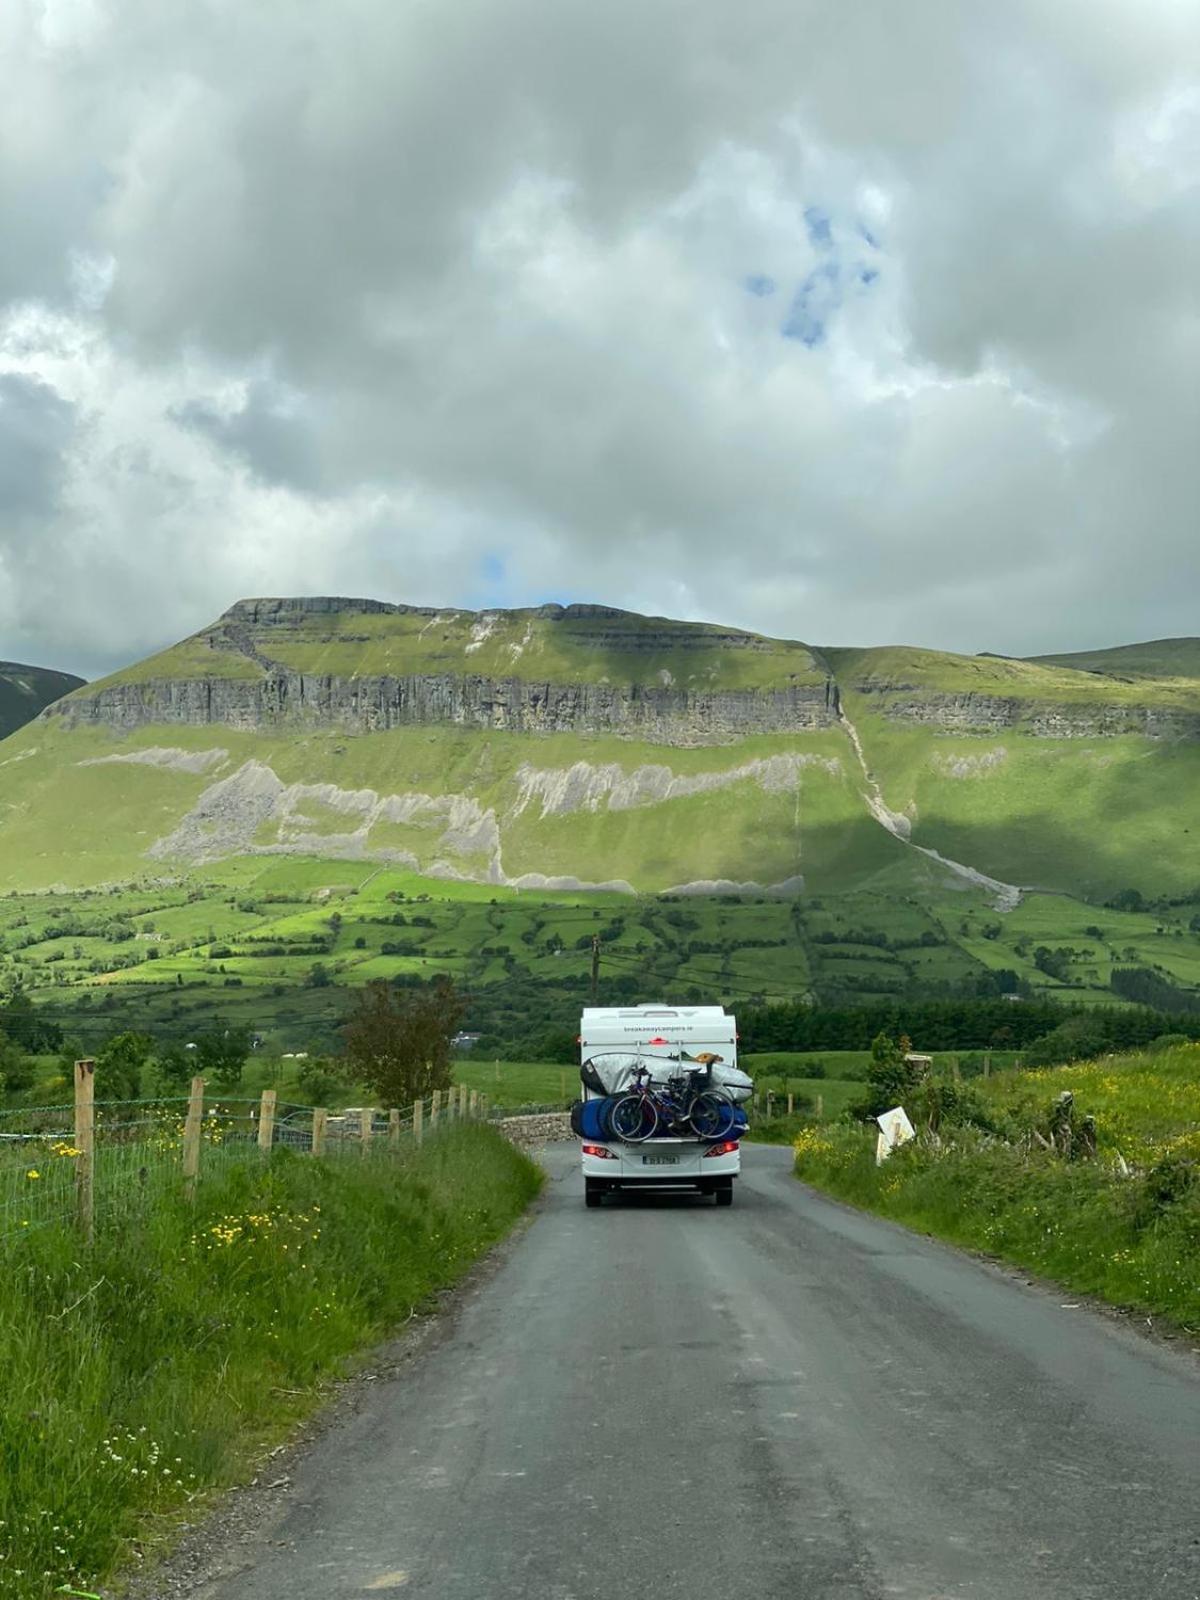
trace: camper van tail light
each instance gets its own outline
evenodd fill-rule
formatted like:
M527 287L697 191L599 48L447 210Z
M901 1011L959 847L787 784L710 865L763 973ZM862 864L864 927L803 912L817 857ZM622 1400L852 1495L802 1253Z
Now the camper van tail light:
M704 1158L716 1157L736 1153L740 1147L737 1140L726 1140L717 1143L705 1151Z
M603 1145L584 1143L581 1148L583 1155L604 1159L617 1159L616 1155Z

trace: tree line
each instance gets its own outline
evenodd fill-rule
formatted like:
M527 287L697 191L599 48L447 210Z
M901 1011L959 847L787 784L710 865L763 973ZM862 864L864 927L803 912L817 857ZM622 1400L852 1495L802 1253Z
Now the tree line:
M917 1001L834 1009L793 1004L767 1005L738 1012L742 1053L767 1051L866 1050L880 1034L892 1037L907 1035L924 1051L999 1049L1025 1049L1074 1019L1086 1021L1088 1035L1099 1039L1103 1048L1126 1049L1144 1045L1169 1031L1200 1039L1200 1014L1170 1014L1168 1031L1166 1013L1149 1007L1064 1006L1052 1001Z

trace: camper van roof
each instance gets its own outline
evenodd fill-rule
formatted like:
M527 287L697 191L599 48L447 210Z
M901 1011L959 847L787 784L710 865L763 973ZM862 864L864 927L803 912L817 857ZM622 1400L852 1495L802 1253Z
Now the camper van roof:
M675 1007L659 1003L649 1003L634 1007L598 1008L583 1008L582 1017L584 1025L609 1024L625 1021L649 1021L661 1018L664 1022L676 1019L692 1022L718 1019L732 1021L722 1006L691 1006Z

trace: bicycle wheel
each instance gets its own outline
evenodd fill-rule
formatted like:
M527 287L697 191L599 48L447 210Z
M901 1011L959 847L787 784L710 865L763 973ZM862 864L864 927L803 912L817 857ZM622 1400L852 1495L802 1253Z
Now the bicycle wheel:
M624 1142L641 1142L651 1137L657 1126L657 1114L651 1102L640 1095L630 1094L619 1098L609 1112L608 1122L613 1134Z
M698 1095L690 1107L689 1120L693 1131L701 1138L718 1138L732 1126L732 1105L714 1091L706 1091Z

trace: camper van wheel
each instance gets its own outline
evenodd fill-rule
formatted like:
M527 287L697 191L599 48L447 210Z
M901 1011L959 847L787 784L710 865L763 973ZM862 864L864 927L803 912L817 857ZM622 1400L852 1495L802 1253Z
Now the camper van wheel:
M604 1190L603 1185L599 1180L585 1179L585 1205L589 1208L595 1208L601 1206Z
M732 1178L717 1186L715 1196L717 1206L731 1206L733 1199L733 1187Z

